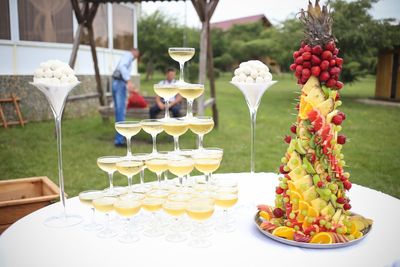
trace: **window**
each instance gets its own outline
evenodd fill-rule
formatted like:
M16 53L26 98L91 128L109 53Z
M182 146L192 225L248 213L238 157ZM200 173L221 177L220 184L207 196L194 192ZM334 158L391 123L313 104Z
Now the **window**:
M133 27L134 9L118 4L113 4L113 46L115 49L130 50L133 46Z
M18 0L18 12L20 40L49 42L66 43L72 43L73 37L73 17L72 8L69 0L60 0L56 1L48 0Z
M9 1L7 0L1 0L0 3L0 39L4 39L9 40L11 39L10 26L9 4Z
M93 27L95 43L97 47L108 47L108 24L107 5L105 4L100 4L93 22ZM89 45L90 44L89 40L89 36L86 27L84 27L83 32L81 39L81 44L85 44Z

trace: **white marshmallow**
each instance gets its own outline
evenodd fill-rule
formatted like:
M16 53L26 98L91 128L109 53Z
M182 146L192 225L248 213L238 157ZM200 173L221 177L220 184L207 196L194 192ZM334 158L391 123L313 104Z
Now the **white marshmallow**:
M254 69L251 71L251 72L250 76L254 79L256 79L258 76L258 71Z
M249 76L249 77L246 78L245 82L248 83L254 83L255 82L253 78Z
M261 77L259 76L257 77L255 82L258 83L263 83L264 81L265 80Z

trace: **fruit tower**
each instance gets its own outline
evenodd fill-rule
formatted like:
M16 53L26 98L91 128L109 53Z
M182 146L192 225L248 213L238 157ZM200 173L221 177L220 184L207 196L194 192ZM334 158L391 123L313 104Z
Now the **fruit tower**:
M339 50L335 45L336 40L332 33L332 18L327 6L320 7L318 0L314 4L310 2L307 11L302 10L300 14L300 20L304 26L305 36L298 51L293 52L294 63L289 67L295 74L301 87L300 101L297 106L298 114L296 122L290 127L290 135L285 136L284 141L289 144L279 170L281 174L279 186L276 187L275 207L259 205L260 215L263 219L261 228L270 232L275 235L300 242L321 243L327 244L345 242L359 238L368 230L372 221L351 213L351 205L347 193L351 188L350 174L344 170L346 166L343 155L341 151L346 142L346 136L341 134L342 124L346 118L345 114L338 109L341 105L340 94L343 84L339 79L343 64L343 59L339 57Z

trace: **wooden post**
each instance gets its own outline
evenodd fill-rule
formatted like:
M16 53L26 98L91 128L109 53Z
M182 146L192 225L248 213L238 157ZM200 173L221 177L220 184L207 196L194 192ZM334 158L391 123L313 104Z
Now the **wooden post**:
M210 28L208 25L208 30L207 28L209 38L208 41L208 47L207 51L208 51L207 55L208 69L208 74L210 82L210 95L213 100L214 100L212 104L212 109L213 119L216 127L218 128L219 121L218 118L218 111L216 101L215 79L214 74L213 53L213 52L211 40Z
M81 39L81 35L83 30L83 28L82 24L79 24L75 36L72 51L69 62L70 67L73 68L74 68L76 61L77 54L79 47Z

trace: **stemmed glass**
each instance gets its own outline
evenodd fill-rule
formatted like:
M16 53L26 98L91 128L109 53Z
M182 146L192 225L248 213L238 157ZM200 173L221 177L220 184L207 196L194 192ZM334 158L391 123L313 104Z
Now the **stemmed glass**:
M99 168L107 173L109 177L109 187L104 190L105 195L108 196L116 196L121 194L125 191L123 189L118 187L114 187L113 182L113 175L116 170L117 170L116 163L122 160L120 156L102 156L104 157L99 157L97 160L97 164Z
M214 126L214 121L212 117L206 116L199 116L197 117L193 117L189 122L189 127L192 132L198 135L198 149L201 150L203 149L203 139L205 134L210 133Z
M120 161L116 163L116 167L119 172L127 177L128 181L128 194L132 194L132 180L133 176L139 173L143 168L143 161L141 160L135 160L132 158L130 159L125 159Z
M217 148L205 148L192 155L195 164L195 168L199 171L203 173L205 176L206 183L209 185L212 180L211 175L212 177L212 173L216 171L219 167L222 160L223 154L223 149Z
M192 158L188 156L178 155L170 157L168 163L168 168L170 172L178 177L179 182L179 186L183 187L183 177L190 174L193 171L195 164Z
M179 145L179 137L185 133L186 133L189 128L189 125L187 121L180 119L169 119L171 120L163 121L163 128L166 133L174 137L174 152L178 154L180 150Z
M125 243L132 243L137 241L141 238L137 235L131 232L135 230L136 229L132 229L132 226L131 221L134 215L135 215L140 211L141 205L141 201L133 198L120 198L115 201L114 206L115 211L121 216L127 219L125 230L125 232L119 239L120 242Z
M186 212L186 202L176 201L167 200L163 205L163 210L168 214L173 217L174 221L172 225L171 224L170 229L172 233L168 234L165 239L168 241L173 242L182 242L186 240L186 236L182 233L181 228L182 230L179 220Z
M184 66L185 62L189 61L194 55L195 54L195 50L194 48L182 47L171 47L173 48L169 48L168 52L171 58L176 61L179 62L180 68L180 74L179 83L181 84L185 83L184 80Z
M116 200L116 198L115 197L111 197L105 196L107 197L96 198L98 199L93 200L93 205L97 211L104 213L106 217L106 220L104 229L97 234L98 237L103 238L109 238L113 237L117 235L117 232L111 228L110 227L110 214L114 209L114 204Z
M152 217L149 222L148 224L149 228L145 230L144 234L149 237L155 237L162 236L164 233L160 226L159 221L156 215L156 213L162 209L162 206L165 201L165 198L155 197L147 197L142 201L142 206L146 211L151 212Z
M234 85L242 92L244 96L249 109L250 114L251 126L251 151L250 170L251 174L255 172L255 141L256 119L257 111L262 97L265 91L271 86L277 82L275 81L271 81L266 83L246 83L230 82Z
M144 173L146 167L147 167L144 162L152 157L151 154L147 153L136 153L131 156L136 160L139 160L143 162L143 164L142 168L140 172L140 184L136 186L134 186L133 191L137 192L138 193L145 193L151 189L151 187L145 184L144 177Z
M125 137L127 141L127 153L126 157L128 158L132 156L131 149L131 138L140 132L141 129L141 125L139 121L122 121L120 122L116 122L115 124L115 128L117 132Z
M62 116L66 100L69 93L73 88L77 86L80 82L62 85L46 85L42 83L38 82L31 83L32 84L43 93L48 101L54 117L56 130L57 142L58 166L59 188L60 200L62 204L63 210L61 214L57 215L47 218L44 222L46 226L60 228L72 226L78 224L82 222L82 217L75 214L71 214L66 212L66 198L64 190L64 182L62 162L62 133L61 128Z
M192 113L193 108L193 104L194 100L202 95L204 91L204 85L202 84L192 84L186 83L178 86L178 90L179 94L187 100L187 111L186 118L191 119L189 118L193 118L193 111Z
M230 217L229 209L233 207L237 203L238 199L238 191L237 182L232 179L225 179L223 180L219 180L214 194L215 204L223 209L222 219L217 221L216 230L223 232L231 232L235 230L235 222L231 215Z
M211 198L194 198L189 201L186 208L186 211L189 217L197 222L195 225L195 229L193 230L192 235L196 238L189 242L189 246L197 248L205 248L211 246L211 242L205 238L212 234L206 229L204 222L212 216L214 212L214 200Z
M178 92L178 89L176 85L174 84L154 84L153 88L156 94L164 99L165 103L165 111L164 120L168 120L170 118L169 109L169 103L170 99L174 97Z
M103 192L102 191L94 190L87 190L89 191L84 191L79 193L79 199L82 204L87 205L90 207L91 211L91 219L90 223L86 224L83 226L84 230L89 231L96 231L101 230L103 226L95 221L95 209L93 205L93 200L99 198L103 196Z
M160 120L154 119L145 119L140 122L143 130L152 136L152 140L153 146L151 155L152 154L153 155L157 154L156 139L157 135L163 131L162 123Z
M161 177L162 173L168 170L168 163L167 154L159 154L146 160L145 163L146 167L152 172L156 173L157 176L158 186L160 188L164 187L162 186ZM167 186L166 182L165 184L165 188Z

